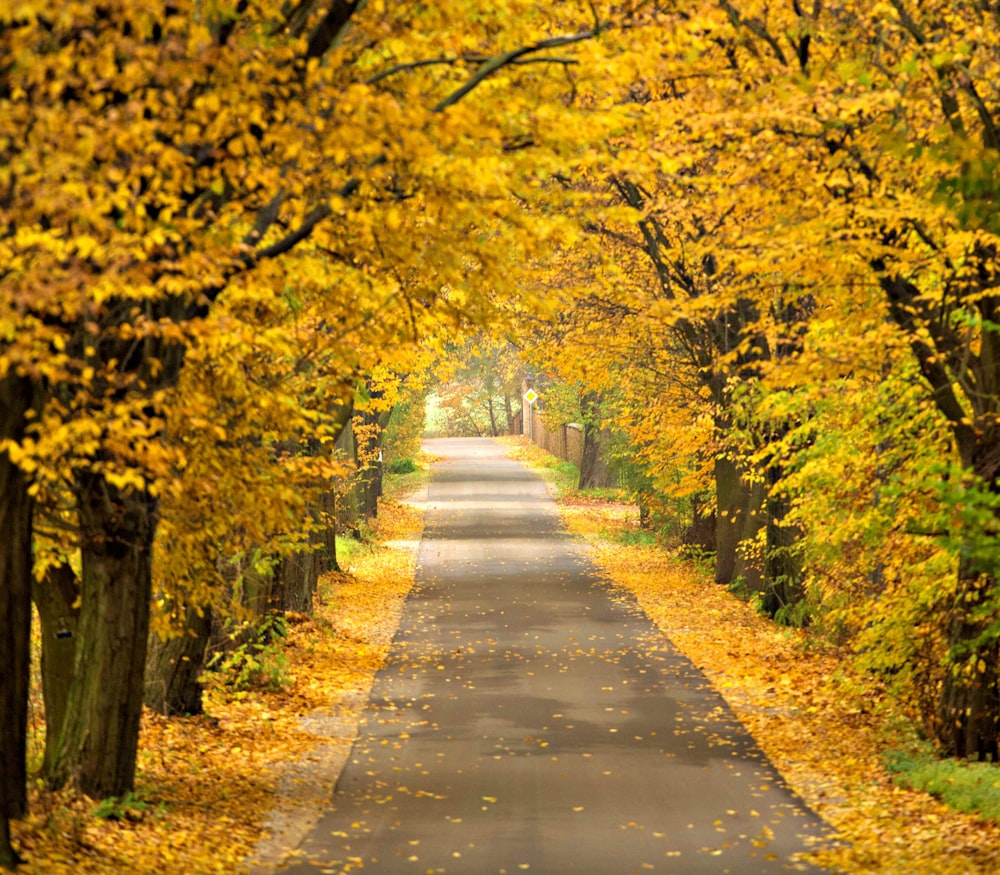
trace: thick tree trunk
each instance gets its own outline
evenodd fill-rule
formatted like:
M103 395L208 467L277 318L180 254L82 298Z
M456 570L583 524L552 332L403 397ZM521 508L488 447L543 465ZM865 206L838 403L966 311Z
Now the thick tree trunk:
M209 606L188 606L185 611L185 622L183 630L177 636L163 640L154 634L149 643L144 680L144 702L146 706L166 716L193 715L203 712L201 675L204 669L205 657L210 638L212 625L212 612Z
M10 844L9 819L23 817L27 808L26 755L30 646L32 559L32 523L33 503L28 491L28 479L5 452L0 452L0 612L0 650L3 654L3 669L0 673L0 865L11 869L20 861ZM27 413L34 401L34 387L29 381L11 374L0 380L0 438L18 441L23 437Z
M766 522L765 507L766 488L763 483L747 477L745 472L728 457L718 457L715 464L715 477L717 500L716 531L716 582L727 586L739 579L750 591L757 591L763 582L764 570L763 557L756 555L752 548L752 543Z
M772 617L776 617L783 609L787 609L804 599L801 562L795 548L802 534L796 527L781 524L790 508L788 500L775 494L773 489L767 501L767 529L762 611ZM777 473L771 472L772 479L777 480Z
M34 601L39 614L42 636L41 669L46 722L46 733L43 772L49 774L54 764L66 712L66 705L73 679L79 610L77 600L79 589L76 574L69 565L49 568L43 581L33 586Z
M588 392L583 394L580 400L583 417L583 441L578 488L582 489L606 487L608 478L607 468L602 451L604 442L602 436L600 398L596 393Z
M742 527L741 523L742 505L740 486L740 474L735 464L728 457L718 456L715 462L715 481L717 505L715 541L716 545L715 582L726 586L732 582L735 574L738 546Z
M280 605L281 610L313 615L313 600L320 573L320 555L318 551L303 551L283 559L277 572L278 590L281 596Z
M320 567L320 573L339 570L337 562L336 543L337 494L331 489L320 496L320 520L323 528L320 537L321 548L319 557Z
M601 430L596 424L585 424L583 430L583 444L578 489L602 488L606 485L607 473L601 454Z
M700 502L696 499L692 502L691 521L682 538L684 544L712 554L716 549L716 514L703 514L700 509Z
M378 500L382 491L382 465L380 461L372 461L363 474L362 507L363 519L373 519L377 517L378 511Z
M739 490L739 539L734 568L734 579L740 579L747 593L759 593L765 591L766 539L762 542L758 536L767 524L767 485L757 476L749 476L745 470L741 470L738 486Z
M1000 756L1000 645L995 632L989 632L993 616L977 617L977 610L994 597L992 592L998 584L994 577L974 574L966 567L962 571L955 603L958 607L948 629L948 643L952 659L946 670L938 708L938 738L945 755L996 762Z
M124 492L106 481L99 473L89 472L79 477L76 486L81 532L82 580L75 670L59 750L50 778L55 787L68 783L95 799L122 795L133 789L150 616L152 546L156 515L156 500L146 492L134 490Z
M381 448L382 436L391 412L380 412L366 411L363 416L364 425L371 427L365 430L368 435L363 446L357 446L356 450L362 488L362 505L361 510L364 519L375 519L378 513L378 500L383 496L383 465Z
M9 821L7 817L0 815L0 867L14 871L23 860L16 852L12 844Z

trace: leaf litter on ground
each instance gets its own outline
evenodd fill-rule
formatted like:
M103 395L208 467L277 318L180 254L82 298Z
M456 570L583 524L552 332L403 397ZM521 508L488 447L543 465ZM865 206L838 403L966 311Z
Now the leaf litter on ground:
M589 555L609 584L635 601L666 637L708 677L793 790L837 831L841 842L814 853L809 861L837 872L894 875L990 875L1000 871L1000 825L995 821L951 809L929 794L895 784L885 762L886 739L892 735L892 705L841 686L845 659L836 649L813 640L808 631L779 626L756 612L751 604L718 585L696 563L664 548L629 536L639 530L639 510L621 501L581 498L572 490L554 491L565 527L587 543ZM545 474L545 454L510 441L510 453Z
M238 696L212 690L203 715L177 720L145 711L136 794L112 803L35 790L28 819L15 823L15 841L28 861L24 875L121 872L202 873L266 872L297 843L294 828L327 800L331 786L314 780L317 764L348 752L374 676L383 663L413 577L422 521L419 510L403 502L387 501L375 526L377 547L357 552L347 573L326 575L314 618L294 617L286 644L292 679L277 691ZM588 543L591 557L610 583L635 600L663 633L711 679L792 788L839 832L845 843L818 853L813 862L842 872L923 875L983 875L1000 871L1000 827L994 822L950 809L929 794L895 785L884 761L886 709L837 687L842 662L835 649L811 646L808 632L775 626L688 562L657 546L624 536L638 528L638 513L629 505L565 490L559 509L567 529ZM540 453L517 448L514 455L538 466Z
M167 718L144 710L135 793L121 800L94 800L64 792L32 791L29 817L14 824L14 842L27 862L19 871L27 875L89 875L93 873L184 873L190 875L268 871L296 845L303 825L328 801L339 764L350 749L375 674L384 663L415 573L416 549L422 528L422 510L406 501L388 500L381 503L371 548L356 552L347 571L322 577L314 616L292 615L284 650L291 673L286 684L273 691L235 692L216 685L206 689L205 714L183 718Z

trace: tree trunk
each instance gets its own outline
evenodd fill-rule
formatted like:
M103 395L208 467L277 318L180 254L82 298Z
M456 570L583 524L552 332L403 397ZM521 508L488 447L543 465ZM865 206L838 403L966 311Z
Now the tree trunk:
M66 712L66 705L73 678L78 627L79 607L77 603L79 587L75 572L69 565L59 565L48 569L44 580L33 587L34 601L39 614L42 636L41 668L45 713L46 731L43 772L49 774L54 764Z
M145 491L122 490L107 482L99 472L87 472L78 478L76 486L81 532L82 580L75 672L57 757L50 779L55 787L68 783L95 799L121 795L133 790L150 616L152 543L155 529L156 500Z
M0 568L0 650L4 655L4 666L0 676L0 865L11 869L20 861L10 842L9 819L23 817L27 810L26 756L30 645L32 565L32 525L33 503L28 491L28 479L6 452L0 452ZM33 383L9 373L0 383L0 438L18 442L23 438L27 412L35 400Z
M364 446L357 446L356 459L359 463L362 486L362 505L361 510L364 519L375 519L378 513L378 500L383 496L383 466L381 446L383 433L388 421L391 411L382 412L366 411L363 415L364 425L372 427L366 430L367 435ZM360 463L365 460L363 467Z
M331 489L320 496L320 512L319 517L323 528L319 540L322 545L319 553L320 573L331 571L339 571L337 560L336 543L337 493Z
M16 869L18 865L24 861L16 852L13 847L11 839L9 820L6 816L0 815L0 867L11 870Z
M493 396L490 396L487 400L487 404L490 423L490 436L495 437L499 436L499 430L497 422L496 407Z
M241 561L238 573L241 579L240 603L253 619L263 618L269 611L277 608L281 602L279 567L281 563L271 558L247 558Z
M515 415L513 409L513 400L510 392L505 390L504 393L504 408L506 424L506 435L512 435L515 433Z
M716 532L716 582L725 585L740 579L749 590L756 591L762 585L764 572L763 558L753 552L752 543L765 523L765 503L766 489L763 483L747 477L745 472L728 457L719 456L715 464L715 476L717 499Z
M945 755L997 762L1000 755L1000 654L1000 645L995 632L988 629L993 623L992 611L985 617L977 616L977 609L993 599L997 580L985 574L976 575L967 567L962 569L955 603L957 608L948 629L948 640L951 662L947 667L938 708L938 736Z
M715 462L715 482L717 503L716 526L716 548L715 579L716 583L727 585L732 583L735 573L737 553L741 530L741 515L740 474L735 464L729 458L719 455Z
M703 514L700 510L700 503L697 498L692 501L691 521L682 538L684 544L705 552L711 553L716 551L716 514Z
M278 582L278 590L281 594L280 609L284 612L290 611L309 615L313 615L313 600L321 570L320 565L321 553L316 550L305 550L284 558L276 572L276 578ZM314 534L313 542L318 538Z
M607 485L607 468L602 451L602 430L600 396L594 392L585 392L580 399L582 418L583 441L578 489L602 488Z
M796 527L781 524L790 508L788 499L777 495L772 490L767 501L767 529L762 611L771 617L776 617L782 611L801 601L805 595L802 582L802 569L800 560L795 548L802 534ZM777 471L769 471L769 478L775 483L779 475Z
M144 680L144 702L146 706L166 716L174 716L200 714L203 710L201 675L204 669L205 655L210 639L212 624L211 606L187 606L185 610L185 622L183 630L177 636L164 640L155 635L150 638Z
M381 462L376 460L370 463L362 476L362 499L362 513L364 519L373 519L377 517L378 511L378 502L382 489L382 467Z
M738 540L734 568L734 579L741 580L747 593L759 593L765 591L766 540L762 543L757 537L767 525L767 486L759 476L752 476L746 470L740 469L738 483Z
M595 423L584 423L583 432L583 442L578 489L602 488L606 484L607 474L601 455L600 427Z

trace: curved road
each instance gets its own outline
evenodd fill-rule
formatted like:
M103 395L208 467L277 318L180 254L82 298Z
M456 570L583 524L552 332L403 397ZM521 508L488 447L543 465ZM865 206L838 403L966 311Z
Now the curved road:
M607 590L574 541L561 530L554 506L538 478L486 439L429 441L429 450L440 457L429 487L427 524L419 556L418 582L407 604L390 660L375 682L367 717L334 793L333 806L302 844L286 871L478 875L528 872L591 875L642 873L741 875L819 870L795 866L791 857L827 831L814 814L790 792L704 677L630 603Z

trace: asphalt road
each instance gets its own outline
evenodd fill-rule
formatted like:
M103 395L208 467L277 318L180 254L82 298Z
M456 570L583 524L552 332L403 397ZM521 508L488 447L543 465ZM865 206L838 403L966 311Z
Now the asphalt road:
M333 796L332 807L302 844L288 870L300 873L532 873L596 875L643 873L751 875L820 870L794 866L792 857L825 827L786 786L702 674L677 652L633 605L601 584L578 544L561 530L554 506L539 479L488 440L433 441L430 450L444 459L434 468L417 585L407 604L388 665L377 677L366 719Z

